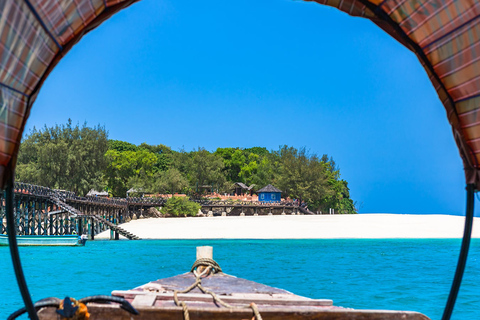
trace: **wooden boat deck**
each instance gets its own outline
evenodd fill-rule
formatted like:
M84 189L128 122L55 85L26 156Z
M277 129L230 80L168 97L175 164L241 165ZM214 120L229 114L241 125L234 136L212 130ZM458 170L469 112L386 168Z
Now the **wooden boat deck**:
M248 280L239 278L223 273L216 273L202 279L202 286L206 289L213 292L224 301L235 306L248 306L251 302L255 302L259 307L266 305L272 308L282 308L286 306L294 306L297 308L308 309L314 311L321 309L324 310L334 308L332 300L322 299L312 299L299 296L284 290L268 286ZM182 290L188 287L195 282L196 277L191 273L186 273L181 275L150 282L133 290L123 291L113 291L111 295L123 297L136 307L145 306L150 307L152 306L161 308L168 307L175 307L173 296L174 290ZM217 304L214 301L211 295L202 293L197 287L186 294L178 294L179 300L187 303L188 307L217 308Z

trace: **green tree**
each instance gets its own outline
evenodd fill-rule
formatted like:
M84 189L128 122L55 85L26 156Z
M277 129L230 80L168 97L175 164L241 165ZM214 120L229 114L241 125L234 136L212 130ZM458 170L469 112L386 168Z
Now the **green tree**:
M251 153L264 157L265 156L267 156L271 153L264 147L251 147L253 148L248 148L244 149L244 151L246 154Z
M175 168L171 168L166 171L158 173L155 180L155 191L162 193L168 192L172 194L173 198L174 193L187 187L188 186L188 182L185 177L183 177L179 170Z
M165 171L172 167L174 160L174 151L171 150L171 148L162 144L156 145L150 145L144 142L137 147L139 150L142 149L152 153L156 155L157 160L154 166L154 172Z
M108 143L108 149L111 150L115 150L120 152L129 151L137 151L137 146L131 143L119 140L109 140Z
M191 152L187 152L183 149L178 152L172 154L173 164L172 162L172 167L173 167L180 171L185 178L189 181L191 180L192 170L192 159L193 153Z
M157 154L169 154L173 153L173 152L170 147L167 146L162 144L156 145L150 145L144 142L137 147L140 149L145 149L149 151L150 152Z
M156 155L144 149L140 149L136 151L127 151L121 152L111 149L106 152L105 157L108 164L106 170L105 176L109 190L115 196L120 197L124 197L128 189L134 186L140 189L139 181L143 180L143 188L150 189L149 180L153 179L154 171L154 166L157 160Z
M260 160L260 156L256 154L252 153L250 153L244 164L242 166L239 175L240 180L248 185L250 185L253 181L258 169L258 163Z
M24 182L73 191L83 196L92 188L103 189L103 173L106 167L104 155L108 148L108 134L104 127L98 126L91 128L85 122L81 128L78 124L73 127L71 118L65 125L46 126L40 130L33 128L29 134L23 140L20 148L16 173L16 180Z
M165 205L161 210L161 213L171 215L176 217L181 216L187 217L188 216L196 216L196 215L201 207L198 203L191 201L190 202L188 197L173 197L168 199Z
M156 154L157 160L154 166L156 172L163 171L165 171L173 167L174 159L174 158L173 154Z
M277 155L274 153L269 153L268 155L261 157L257 166L256 172L251 176L250 182L258 186L264 186L275 182L278 180L277 177L280 171L280 164Z
M223 186L225 181L225 177L223 173L224 164L221 157L204 149L199 148L197 151L193 152L193 155L191 165L191 174L190 181L192 185L198 183L199 186L208 185L219 186Z
M224 166L224 173L226 180L233 182L238 182L242 180L239 175L242 167L245 165L246 158L241 149L237 148L217 148L214 154L222 158Z
M319 210L326 212L331 208L340 213L357 213L354 202L350 197L348 185L347 181L340 179L340 169L332 157L329 158L325 153L320 160L326 169L325 171L327 176L327 182L330 192L322 200L317 203Z
M281 171L278 178L278 187L292 198L296 198L309 204L314 204L318 205L324 198L330 196L333 192L328 187L325 165L320 161L316 155L309 155L305 148L297 149L292 147L284 146L279 149L279 154L281 166Z
M273 161L275 154L269 152L265 147L254 147L245 149L233 148L218 148L215 152L215 154L221 156L224 162L224 174L227 181L236 182L242 182L249 185L254 184L261 185L265 185L273 182L275 174L274 171L279 168L274 168L275 161Z

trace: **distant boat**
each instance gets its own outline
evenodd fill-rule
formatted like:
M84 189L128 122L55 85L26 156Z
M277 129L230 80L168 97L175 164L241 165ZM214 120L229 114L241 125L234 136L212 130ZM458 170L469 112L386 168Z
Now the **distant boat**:
M18 246L81 246L85 245L86 240L86 236L70 235L63 235L59 236L51 235L21 235L16 237ZM6 235L0 234L0 246L8 246L8 236Z

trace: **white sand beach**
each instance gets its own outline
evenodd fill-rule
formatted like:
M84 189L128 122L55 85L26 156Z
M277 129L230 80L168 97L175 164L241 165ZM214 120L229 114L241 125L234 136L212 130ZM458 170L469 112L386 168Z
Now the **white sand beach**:
M345 238L462 238L464 226L464 217L447 215L417 215L395 214L357 214L355 215L334 215L258 216L167 218L152 218L135 220L121 225L121 227L143 239L322 239ZM472 237L480 238L479 218L475 218ZM97 235L95 239L108 239L110 235L110 230Z

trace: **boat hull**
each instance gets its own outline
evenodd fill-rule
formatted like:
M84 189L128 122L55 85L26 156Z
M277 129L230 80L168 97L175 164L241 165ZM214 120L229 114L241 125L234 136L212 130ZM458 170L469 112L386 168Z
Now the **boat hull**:
M299 320L431 320L427 317L419 313L404 311L364 310L338 309L340 310L293 310L290 308L286 307L281 309L273 308L263 308L259 310L264 319L273 319L278 320L282 319ZM160 309L152 307L136 307L140 315L133 316L122 309L117 305L112 305L88 304L88 310L90 314L90 320L129 320L133 319L138 320L184 320L184 313L181 307L173 307ZM200 308L190 307L189 311L191 319L228 320L252 319L254 313L249 309L238 309ZM54 308L43 308L38 315L40 320L58 319Z
M333 301L329 299L313 299L296 295L288 291L226 274L221 271L202 278L202 287L209 292L214 292L223 302L235 307L231 308L222 307L214 301L211 295L203 293L198 287L187 293L178 293L177 298L188 306L188 310L191 319L227 320L252 319L254 313L250 307L251 303L255 303L263 319L335 320L431 320L424 315L416 312L405 311L361 310L348 309L332 305ZM133 318L137 320L184 319L184 309L175 305L174 299L174 291L182 291L196 281L196 276L191 272L150 282L134 289L122 291L116 290L112 292L112 296L121 297L129 302L141 313ZM93 304L88 306L91 315L90 320L103 319L127 320L131 319L131 315L117 305L105 305ZM39 319L49 319L45 310L45 317Z
M84 245L77 235L50 236L28 235L23 236L16 236L18 246L80 246ZM9 236L0 234L0 246L9 246L8 237Z

